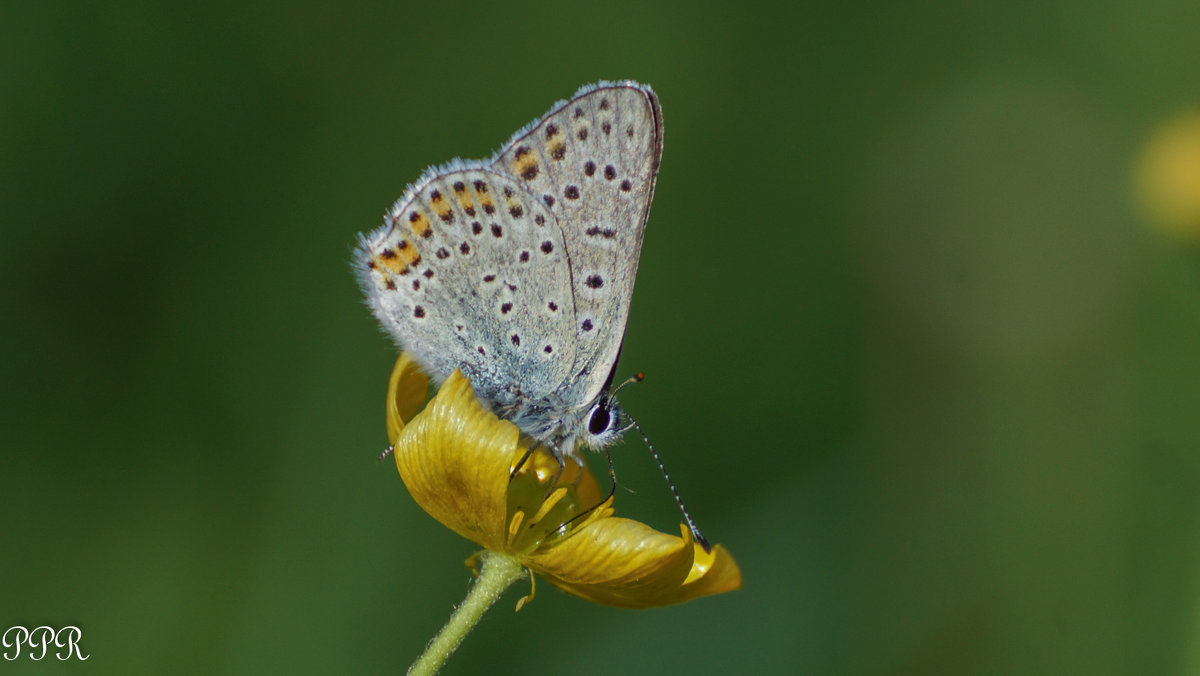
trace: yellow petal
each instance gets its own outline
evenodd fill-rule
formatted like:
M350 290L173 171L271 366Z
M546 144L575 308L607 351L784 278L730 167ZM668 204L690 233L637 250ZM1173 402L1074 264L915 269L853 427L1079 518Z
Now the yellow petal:
M478 404L467 379L457 372L447 378L428 406L402 429L395 444L395 459L400 475L413 498L425 511L455 532L491 550L505 551L507 493L510 469L529 447L513 424L501 421Z
M683 589L687 594L687 598L681 598L679 601L740 589L742 585L740 569L728 550L718 544L710 551L706 551L699 545L693 542L694 554L693 566L687 580L683 583ZM690 535L689 531L684 527L684 535Z
M425 401L428 395L429 380L420 370L416 362L412 360L406 352L402 352L396 362L389 378L386 406L386 418L389 442L394 444L407 421L412 419Z
M610 517L593 521L551 548L527 557L526 564L565 592L599 603L630 608L644 608L679 603L704 596L737 589L742 585L740 571L731 555L720 544L708 553L695 543L686 527L681 528L684 537L679 538L659 532L640 522L622 518Z

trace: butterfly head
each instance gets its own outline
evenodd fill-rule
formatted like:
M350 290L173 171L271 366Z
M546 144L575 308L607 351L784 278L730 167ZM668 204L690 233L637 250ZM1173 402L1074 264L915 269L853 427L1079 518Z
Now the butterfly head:
M578 441L594 450L601 450L616 442L633 426L632 422L620 407L616 399L616 394L626 386L644 379L644 375L640 372L610 390L613 373L610 373L605 389L593 404L587 410L583 419L584 431L578 435Z
M587 412L584 421L586 425L585 432L580 435L580 441L585 445L595 450L600 450L619 440L627 428L624 419L624 415L616 399L606 394L600 397Z

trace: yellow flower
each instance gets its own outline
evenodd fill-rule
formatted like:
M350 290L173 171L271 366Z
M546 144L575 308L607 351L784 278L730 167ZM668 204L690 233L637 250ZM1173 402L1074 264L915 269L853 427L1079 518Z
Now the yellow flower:
M490 550L514 559L568 593L602 604L634 608L667 605L740 588L742 576L732 556L720 544L707 553L682 526L682 538L657 531L642 523L613 516L612 498L605 500L592 472L568 459L562 472L552 452L480 406L467 379L457 372L447 378L429 404L419 413L429 382L405 353L396 362L389 384L387 422L397 468L412 497L427 512L450 529ZM512 473L529 451L520 469Z
M1136 169L1135 181L1141 204L1152 225L1169 235L1200 244L1200 111L1193 111L1175 116L1155 130L1145 147Z

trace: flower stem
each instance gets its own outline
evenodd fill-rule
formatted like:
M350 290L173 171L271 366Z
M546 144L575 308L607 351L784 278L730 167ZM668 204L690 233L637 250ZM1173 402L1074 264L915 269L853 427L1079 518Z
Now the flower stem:
M487 610L512 583L524 576L524 568L516 559L489 551L481 553L481 571L463 602L455 610L448 622L427 646L424 652L410 668L408 672L409 676L427 676L437 672Z

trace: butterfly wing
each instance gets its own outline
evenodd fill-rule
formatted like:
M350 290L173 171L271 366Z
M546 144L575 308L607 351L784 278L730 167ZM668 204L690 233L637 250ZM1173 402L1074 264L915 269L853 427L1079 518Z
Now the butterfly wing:
M372 311L400 345L438 382L460 367L482 399L505 404L548 397L567 377L575 360L574 317L566 245L554 214L516 179L497 173L481 163L456 163L429 171L390 209L383 226L363 238L355 255L360 282Z
M662 152L663 132L661 108L651 88L631 82L603 83L582 88L572 100L557 105L545 117L517 133L498 153L492 168L510 176L552 213L562 230L570 269L570 293L574 303L573 335L577 345L572 363L559 395L569 408L586 406L599 395L619 352L627 321L644 232Z

